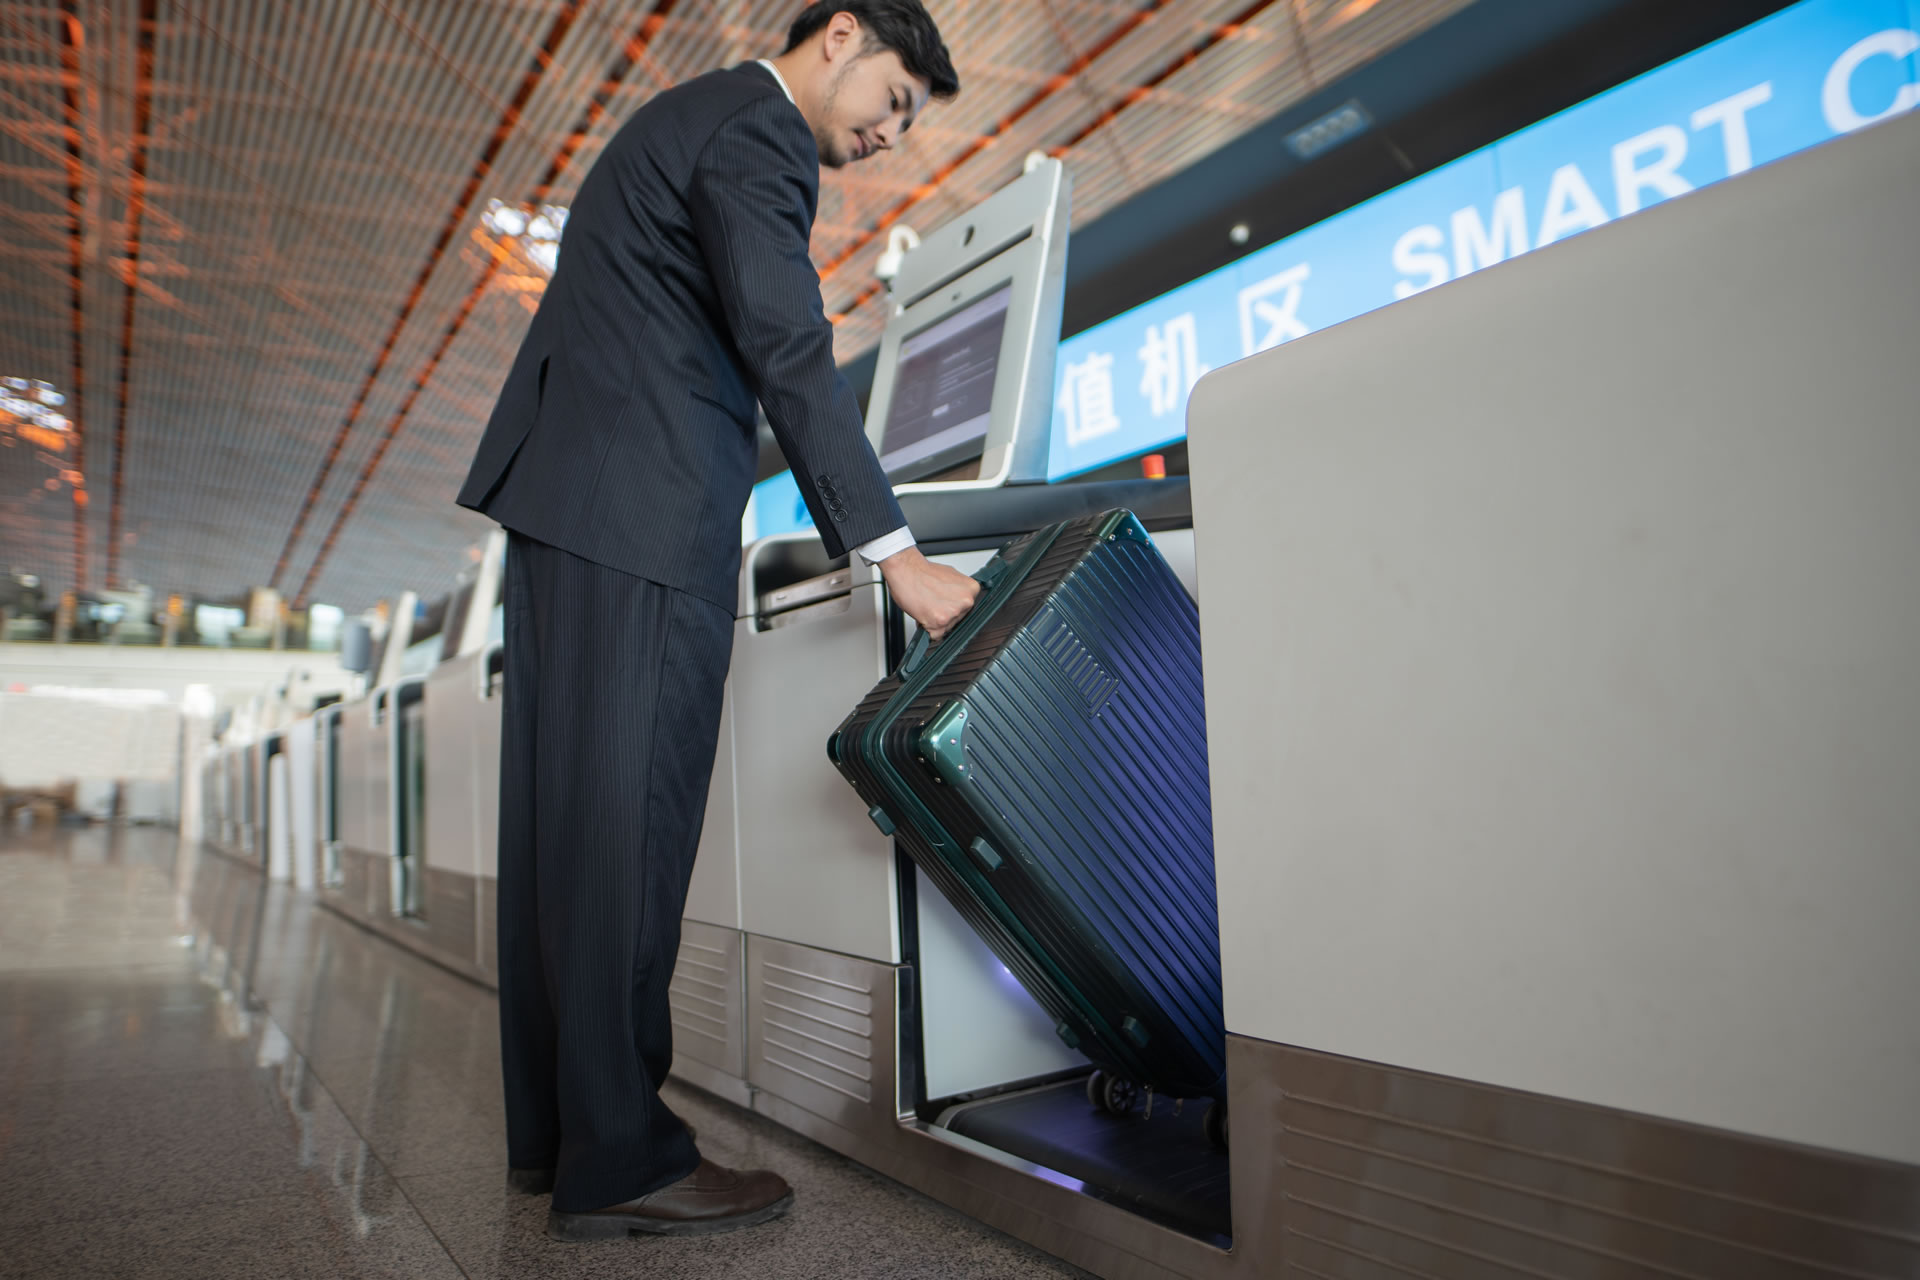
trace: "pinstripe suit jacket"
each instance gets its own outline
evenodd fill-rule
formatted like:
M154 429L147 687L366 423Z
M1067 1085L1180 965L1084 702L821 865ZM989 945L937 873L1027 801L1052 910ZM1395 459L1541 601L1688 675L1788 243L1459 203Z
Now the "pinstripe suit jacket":
M623 125L587 176L570 211L558 265L505 382L457 501L519 532L589 560L735 608L740 554L739 523L756 471L755 400L762 405L830 554L838 555L906 524L865 434L856 399L837 368L808 244L818 196L818 156L810 127L765 69L751 63L699 77L655 96Z

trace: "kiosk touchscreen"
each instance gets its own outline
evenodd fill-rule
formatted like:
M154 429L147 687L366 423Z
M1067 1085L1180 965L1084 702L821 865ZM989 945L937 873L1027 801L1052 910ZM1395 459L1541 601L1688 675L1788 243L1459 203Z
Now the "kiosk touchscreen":
M895 482L911 481L981 455L991 421L992 401L1012 291L1010 283L900 341L889 412L884 423L879 456L883 467Z
M1061 319L1070 211L1070 180L1061 162L1048 157L973 210L939 228L907 255L894 279L867 417L869 438L895 486L975 488L1044 481L1052 409L1053 363Z

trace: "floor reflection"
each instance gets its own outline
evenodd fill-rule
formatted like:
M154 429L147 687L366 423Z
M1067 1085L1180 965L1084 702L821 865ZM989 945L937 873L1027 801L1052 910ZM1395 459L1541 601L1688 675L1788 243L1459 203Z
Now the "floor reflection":
M674 1085L671 1103L697 1126L705 1154L725 1164L773 1167L797 1185L800 1204L788 1219L733 1236L563 1247L544 1237L545 1200L506 1191L496 1004L492 993L380 940L240 863L151 829L0 829L0 1238L0 1274L11 1276L340 1276L471 1277L638 1276L1067 1276L1079 1273L735 1107Z

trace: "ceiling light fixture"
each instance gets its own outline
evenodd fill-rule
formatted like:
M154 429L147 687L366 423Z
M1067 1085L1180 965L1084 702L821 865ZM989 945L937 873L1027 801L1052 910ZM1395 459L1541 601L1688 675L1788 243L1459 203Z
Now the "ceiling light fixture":
M481 216L481 226L494 238L526 258L544 274L550 276L556 268L560 243L569 211L565 206L547 205L536 206L492 199Z
M74 438L71 419L61 411L67 399L54 385L42 380L8 376L0 379L0 442L10 447L20 442L39 448L49 465L54 465L53 454L65 454Z
M7 425L25 424L51 431L64 432L70 429L71 421L57 410L66 403L66 397L51 384L41 380L10 377L0 378L0 411L10 420Z

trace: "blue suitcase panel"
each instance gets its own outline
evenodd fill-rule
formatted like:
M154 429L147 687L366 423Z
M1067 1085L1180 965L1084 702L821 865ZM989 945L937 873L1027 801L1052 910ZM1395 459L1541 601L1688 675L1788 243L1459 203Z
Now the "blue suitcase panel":
M922 868L1059 1024L1063 1038L1112 1071L1172 1096L1218 1095L1225 1067L1197 609L1136 520L1121 511L1043 529L1008 546L980 576L991 584L967 621L920 662L918 653L873 691L833 738L834 761Z

